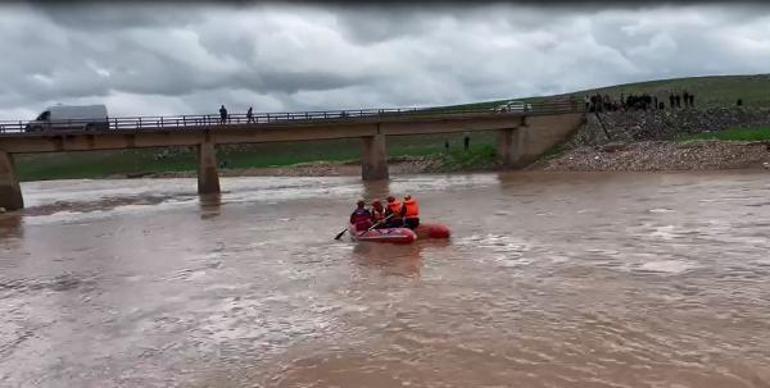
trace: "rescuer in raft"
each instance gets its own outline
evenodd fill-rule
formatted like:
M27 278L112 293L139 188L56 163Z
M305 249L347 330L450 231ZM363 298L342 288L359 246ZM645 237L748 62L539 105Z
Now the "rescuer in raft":
M397 200L392 196L388 196L386 200L387 200L387 207L385 211L386 217L390 217L386 223L387 227L394 228L403 226L403 218L402 214L403 210L403 206L401 202Z
M403 225L413 230L419 226L419 204L410 194L406 194L404 198L401 211L401 215L403 218Z
M372 215L370 211L365 208L365 203L362 199L357 202L357 207L351 215L350 218L350 224L354 225L357 231L365 231L369 229L372 225Z
M386 227L384 222L386 218L386 210L383 206L381 201L378 199L372 200L371 209L372 221L376 229L377 228L382 228Z

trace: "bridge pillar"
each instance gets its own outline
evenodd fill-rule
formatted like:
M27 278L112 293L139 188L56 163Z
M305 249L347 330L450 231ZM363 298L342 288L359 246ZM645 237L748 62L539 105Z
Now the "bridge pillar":
M363 144L362 163L362 179L367 181L388 179L389 175L387 163L386 142L384 134L376 134L378 135L362 137Z
M23 199L19 183L16 176L12 156L7 152L0 150L0 207L4 208L9 211L21 209L24 207Z
M220 193L220 187L219 180L215 144L207 137L198 147L199 160L198 175L198 194L209 194Z
M499 161L503 167L513 167L517 164L518 154L519 138L522 134L521 129L513 127L515 128L508 128L499 130L498 135L498 142L497 155Z

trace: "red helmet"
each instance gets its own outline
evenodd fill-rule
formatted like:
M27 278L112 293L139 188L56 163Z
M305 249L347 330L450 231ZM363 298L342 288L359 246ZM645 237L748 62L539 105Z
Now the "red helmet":
M391 196L388 196L387 198L387 202L393 202L395 201L395 197Z

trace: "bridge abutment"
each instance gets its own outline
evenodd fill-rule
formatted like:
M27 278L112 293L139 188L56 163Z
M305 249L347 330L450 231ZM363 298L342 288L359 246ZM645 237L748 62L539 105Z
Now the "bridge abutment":
M205 139L198 147L198 157L199 161L198 174L198 194L211 194L220 193L220 187L216 154L216 149L215 144L208 139Z
M23 199L19 183L16 175L12 156L7 152L0 150L0 207L10 211L21 209L24 207Z
M363 146L362 161L362 179L367 181L388 179L389 175L387 163L386 140L385 135L380 133L374 136L362 137Z

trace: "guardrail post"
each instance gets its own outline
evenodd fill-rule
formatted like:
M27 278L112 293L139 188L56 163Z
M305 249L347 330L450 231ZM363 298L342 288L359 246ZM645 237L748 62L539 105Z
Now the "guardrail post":
M162 116L160 119L160 127L163 128L164 126L164 120Z
M186 127L187 125L186 121L186 117L184 114L182 117L183 126Z
M140 128L141 130L142 126L142 119L143 118L139 117L138 124L138 128Z

